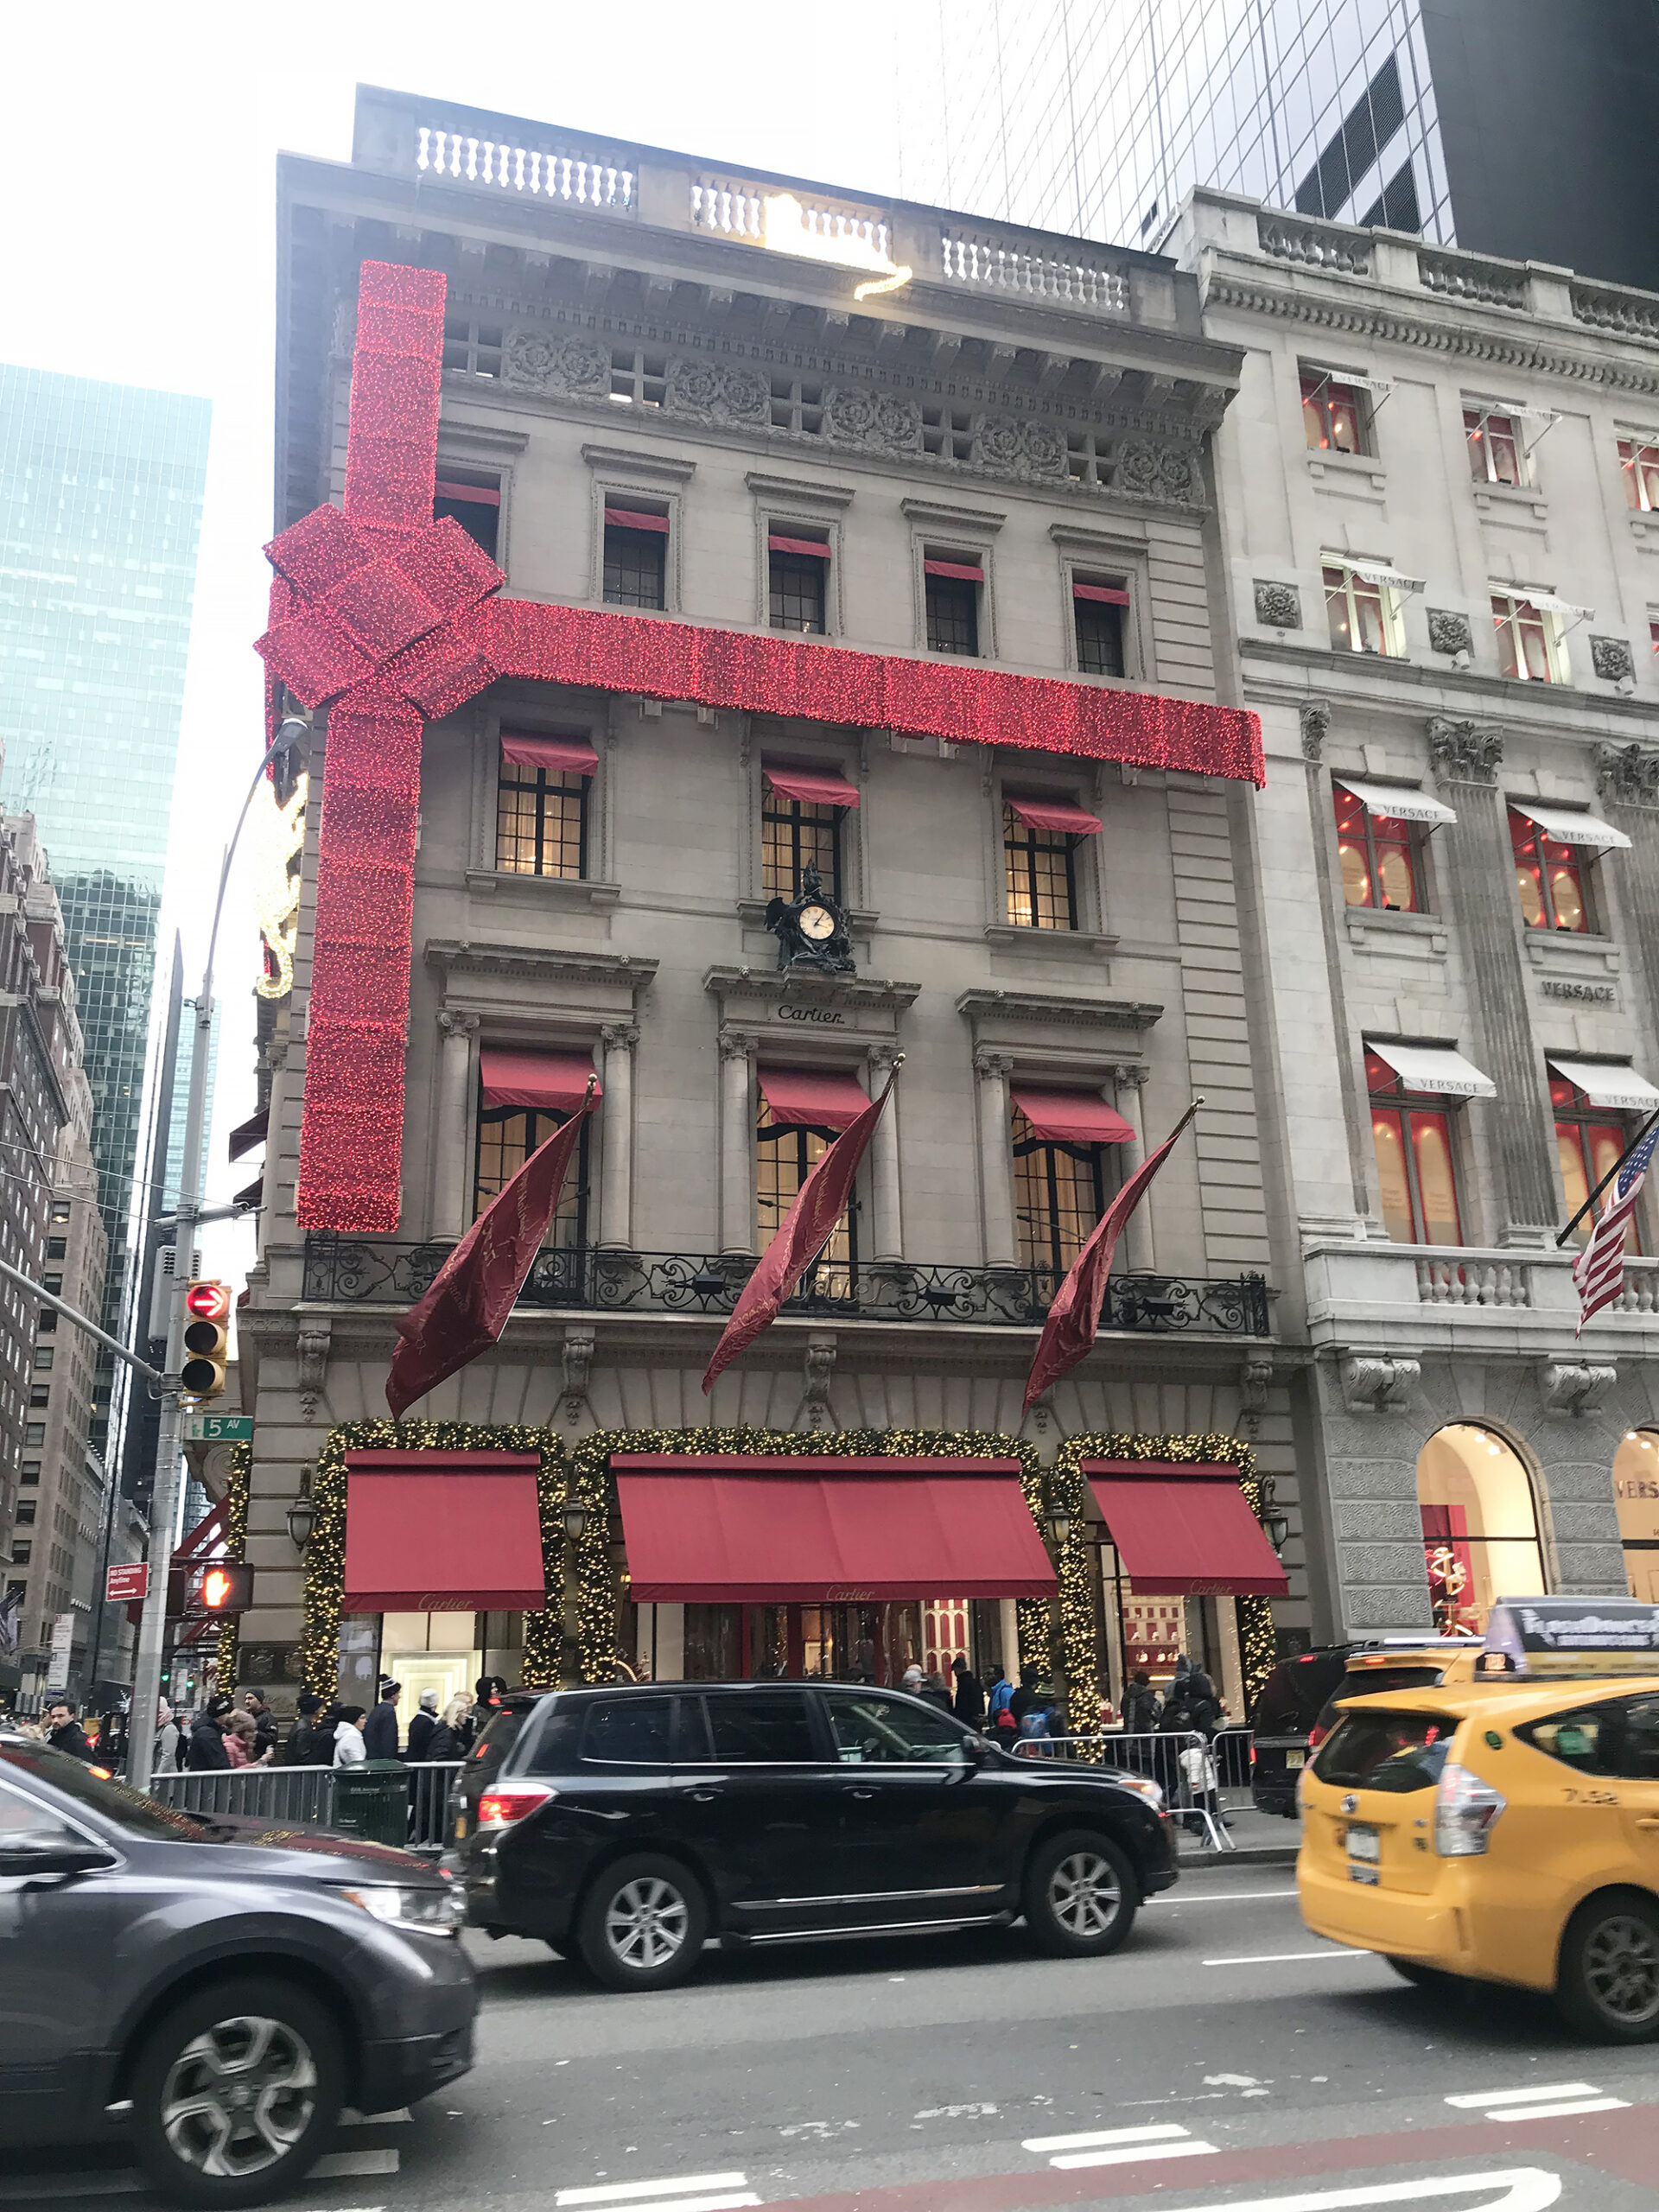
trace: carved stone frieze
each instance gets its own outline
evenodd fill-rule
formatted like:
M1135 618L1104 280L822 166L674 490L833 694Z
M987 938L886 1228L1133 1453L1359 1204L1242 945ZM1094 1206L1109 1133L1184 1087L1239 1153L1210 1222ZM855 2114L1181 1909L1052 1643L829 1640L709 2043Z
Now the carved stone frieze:
M1623 638L1593 635L1589 639L1593 671L1598 679L1616 683L1633 680L1635 672L1633 658L1628 641Z
M1301 624L1300 594L1293 585L1257 578L1253 586L1255 618L1260 624L1281 630L1300 629Z
M976 418L969 464L987 474L1023 481L1064 480L1068 472L1067 446L1063 433L1051 424L986 414Z
M803 1411L807 1428L815 1429L830 1426L830 1396L834 1377L837 1349L835 1336L826 1333L810 1336L804 1354L804 1389Z
M1341 1360L1340 1373L1344 1402L1350 1412L1385 1414L1403 1409L1409 1395L1421 1378L1421 1361L1385 1356L1351 1356Z
M1196 454L1179 447L1158 445L1147 440L1130 437L1118 444L1114 454L1113 487L1135 496L1187 503L1201 501L1205 493Z
M830 386L823 394L822 433L830 443L876 453L908 455L922 451L922 415L920 403L856 385Z
M1614 1364L1564 1363L1542 1362L1540 1376L1541 1392L1546 1407L1552 1411L1579 1416L1599 1408L1618 1381L1618 1371Z
M671 358L667 365L664 404L664 412L704 423L759 430L771 428L771 385L766 372L742 363L715 360L700 354Z
M594 340L531 325L509 329L503 354L502 381L508 388L560 397L605 399L610 394L612 367L609 352Z
M1494 784L1503 752L1503 737L1501 729L1465 718L1435 714L1428 717L1427 726L1428 747L1435 774L1442 781Z
M1322 759L1323 746L1328 735L1332 712L1329 703L1324 701L1306 701L1300 706L1300 721L1302 753L1305 760L1318 764Z
M562 1386L561 1395L568 1420L575 1421L582 1402L587 1395L596 1339L592 1328L576 1325L566 1328L561 1348Z
M1434 652L1451 656L1472 653L1473 641L1471 623L1466 614L1454 610L1428 608L1427 617L1430 648Z
M1603 745L1598 748L1598 788L1602 797L1609 802L1626 805L1659 806L1659 751L1633 743L1623 746Z

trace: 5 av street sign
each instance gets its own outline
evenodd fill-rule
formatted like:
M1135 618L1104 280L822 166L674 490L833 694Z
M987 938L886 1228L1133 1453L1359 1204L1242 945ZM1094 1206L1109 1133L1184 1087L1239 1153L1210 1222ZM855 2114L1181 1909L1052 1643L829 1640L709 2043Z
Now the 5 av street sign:
M198 1414L187 1417L184 1422L185 1440L251 1442L253 1434L253 1421L251 1416L223 1414Z

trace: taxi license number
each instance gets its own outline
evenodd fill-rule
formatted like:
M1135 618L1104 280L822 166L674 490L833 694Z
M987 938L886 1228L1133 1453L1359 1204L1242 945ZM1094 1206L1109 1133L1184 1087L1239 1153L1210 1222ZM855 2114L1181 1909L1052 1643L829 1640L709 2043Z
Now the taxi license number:
M1374 1866L1380 1862L1380 1833L1375 1827L1350 1824L1346 1833L1346 1850L1349 1859Z
M1287 1770L1300 1769L1305 1765L1306 1753L1300 1750L1287 1751L1285 1757L1285 1764Z

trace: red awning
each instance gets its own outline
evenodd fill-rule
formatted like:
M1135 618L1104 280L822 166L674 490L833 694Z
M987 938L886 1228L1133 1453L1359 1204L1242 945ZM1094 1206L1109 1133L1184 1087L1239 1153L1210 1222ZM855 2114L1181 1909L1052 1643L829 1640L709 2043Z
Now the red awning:
M983 582L982 568L978 565L926 557L923 565L926 574L977 582Z
M1185 1465L1170 1462L1084 1460L1083 1469L1136 1595L1193 1596L1211 1594L1287 1596L1287 1578L1238 1485L1235 1470L1223 1464Z
M763 761L764 774L779 795L806 803L854 809L860 805L860 795L855 786L844 778L831 772L798 768L790 764Z
M903 1599L1052 1597L1058 1583L1023 1495L1017 1461L883 1459L715 1459L711 1455L613 1455L633 1599L639 1602L750 1603L880 1602Z
M455 501L492 505L499 507L501 502L500 489L438 479L435 483L435 497Z
M353 1452L346 1454L347 1492L343 1606L347 1612L541 1611L547 1603L537 1480L538 1454L510 1452Z
M596 772L599 759L595 748L585 740L504 732L500 735L502 759L505 763L590 776Z
M667 516L607 506L604 512L604 520L607 526L643 531L667 534L671 526Z
M843 1129L871 1103L855 1077L839 1071L760 1066L758 1070L758 1083L776 1123L803 1124Z
M1011 1086L1011 1098L1039 1138L1050 1142L1116 1144L1135 1141L1134 1130L1128 1122L1095 1093L1043 1089L1016 1084Z
M1078 806L1058 801L1042 801L1016 798L1005 794L1005 803L1019 819L1033 829L1089 835L1099 833L1103 826L1101 819Z
M769 537L769 550L829 560L831 550L826 542L802 538L770 532Z
M518 1107L544 1111L572 1112L582 1105L594 1066L591 1052L532 1052L485 1046L480 1054L484 1104L488 1108ZM594 1098L602 1096L601 1087L595 1084Z
M1130 596L1128 591L1118 588L1094 584L1073 580L1073 598L1126 607L1130 604Z

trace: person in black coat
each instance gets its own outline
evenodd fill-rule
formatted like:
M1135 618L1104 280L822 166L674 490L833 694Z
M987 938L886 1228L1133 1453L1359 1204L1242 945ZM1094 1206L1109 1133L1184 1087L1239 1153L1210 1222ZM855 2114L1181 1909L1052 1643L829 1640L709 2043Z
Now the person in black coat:
M419 1709L412 1718L409 1726L405 1757L411 1763L429 1761L432 1757L431 1742L440 1726L436 1712L437 1689L429 1688L421 1693Z
M220 1719L232 1709L232 1699L221 1694L212 1698L193 1723L185 1764L188 1771L228 1770L232 1764L225 1743Z
M248 1690L244 1693L244 1707L255 1721L255 1740L250 1763L259 1763L268 1751L274 1751L277 1737L276 1720L268 1704L257 1691Z
M49 1707L46 1715L47 1740L53 1747L89 1764L93 1762L95 1754L74 1714L73 1707L65 1700L57 1700Z
M376 1707L362 1726L365 1757L372 1760L397 1759L399 1756L399 1732L396 1706L402 1685L388 1678L383 1678Z
M969 1667L964 1655L958 1654L952 1662L954 1689L952 1706L956 1719L975 1728L982 1726L986 1708L985 1692L982 1682Z
M332 1736L325 1751L319 1741L319 1716L324 1702L319 1694L306 1690L298 1696L295 1726L279 1752L278 1764L289 1766L306 1766L332 1764Z

